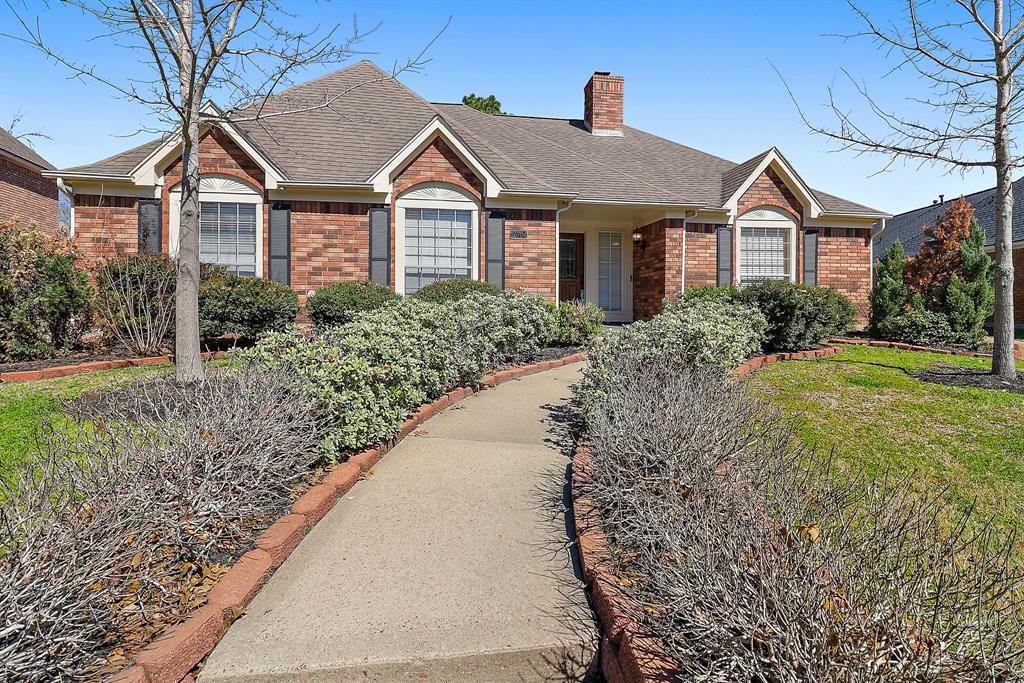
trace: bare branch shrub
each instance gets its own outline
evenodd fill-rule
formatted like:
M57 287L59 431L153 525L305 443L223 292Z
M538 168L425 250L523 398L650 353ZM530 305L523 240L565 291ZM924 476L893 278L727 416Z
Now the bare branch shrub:
M97 309L111 334L127 349L140 355L152 354L162 349L170 327L174 323L176 275L174 263L161 255L121 254L110 258L101 263L95 273L98 286Z
M248 368L212 374L202 383L183 385L166 378L124 387L97 404L71 427L43 432L29 466L0 486L0 681L44 681L92 679L103 669L116 669L167 625L179 621L199 604L230 561L248 549L260 531L287 506L295 483L309 471L311 452L324 433L308 402L285 375Z
M832 475L829 458L805 448L781 416L717 370L626 354L605 366L616 378L590 407L587 417L594 460L593 494L616 553L620 575L641 604L636 616L650 626L681 666L686 681L1019 681L1024 667L1024 579L1013 539L998 534L989 522L953 506L942 492L917 492L904 480L882 478L851 483Z

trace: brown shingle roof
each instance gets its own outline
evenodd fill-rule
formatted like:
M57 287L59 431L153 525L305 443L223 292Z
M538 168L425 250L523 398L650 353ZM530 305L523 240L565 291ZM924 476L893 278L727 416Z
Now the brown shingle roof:
M0 152L16 157L38 168L45 170L55 170L54 166L36 152L30 147L14 136L7 130L0 128Z
M435 117L440 116L509 190L574 194L582 199L691 204L719 208L768 153L738 164L627 126L622 137L593 136L580 120L518 116L491 116L460 104L430 104L367 60L352 66L280 92L262 105L262 120L252 120L255 108L242 109L229 115L243 133L292 181L364 183ZM155 141L96 163L67 170L82 173L128 172L160 143ZM830 195L815 193L829 211L883 214Z

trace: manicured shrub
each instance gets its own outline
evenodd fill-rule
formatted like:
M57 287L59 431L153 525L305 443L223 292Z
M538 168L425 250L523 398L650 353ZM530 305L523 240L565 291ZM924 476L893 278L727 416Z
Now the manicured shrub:
M175 307L176 269L174 262L160 254L122 254L107 259L95 271L97 286L97 312L110 334L130 351L142 355L152 354L166 348L166 337L174 321Z
M319 330L352 322L361 313L378 309L401 298L390 287L377 283L366 281L337 283L326 286L317 291L315 295L308 299L306 307L314 327Z
M478 347L473 352L489 367L526 361L551 342L554 325L549 306L542 297L514 291L498 291L497 294L471 293L451 304L451 318L462 336Z
M238 276L224 270L213 274L201 281L199 289L200 336L207 339L219 337L226 333L234 333L246 338L253 338L264 333L284 330L293 323L300 310L297 294L287 285L255 277Z
M759 310L743 303L710 297L697 297L690 299L677 299L666 302L666 311L648 321L641 321L610 332L595 343L589 354L589 366L584 369L575 397L585 417L598 401L608 394L612 383L618 382L620 374L615 369L623 358L640 365L662 359L682 368L694 365L707 366L725 375L748 357L761 352L767 326L766 318Z
M179 384L171 378L125 385L97 404L99 410L75 419L70 428L42 431L26 466L10 477L0 477L0 667L0 679L7 681L102 680L113 647L119 647L127 658L164 628L181 620L204 601L212 578L219 578L225 565L249 549L268 522L287 511L294 486L309 472L313 447L324 433L308 399L287 375L244 368L230 372L210 372L202 383Z
M0 222L0 362L48 356L56 352L76 346L92 321L92 287L76 255L67 243L56 241L31 226L25 227L16 222Z
M914 307L895 316L886 317L879 326L878 331L880 337L886 340L925 346L944 346L952 344L956 341L947 319L943 314L931 311L918 307Z
M773 351L797 351L813 347L823 340L846 332L856 319L857 311L849 299L837 291L829 288L808 286L781 281L767 281L748 286L741 290L740 299L749 305L758 308L768 321L765 349Z
M681 367L670 354L645 358L625 352L601 363L615 378L590 406L587 420L592 477L586 490L611 546L618 582L634 599L621 603L627 617L645 625L679 669L679 681L830 681L838 677L851 681L1011 681L1024 671L1024 578L1019 566L1019 541L990 520L976 518L937 489L918 491L908 481L882 474L875 480L842 481L830 473L830 456L806 448L790 422L713 369L693 365Z
M690 287L685 289L680 295L682 299L686 300L706 298L717 299L728 301L733 301L741 299L741 290L734 286L730 285L724 285L722 286L712 286Z
M553 312L554 320L553 341L558 344L572 346L584 345L590 343L601 331L604 318L604 311L593 304L577 300L566 302L560 302Z
M464 278L439 280L424 287L412 295L421 300L435 303L454 302L474 293L496 295L500 294L502 290L489 282Z
M908 303L908 289L905 282L906 254L898 239L891 245L875 268L875 280L870 296L870 311L869 331L872 336L882 338L882 328L884 321L902 314Z

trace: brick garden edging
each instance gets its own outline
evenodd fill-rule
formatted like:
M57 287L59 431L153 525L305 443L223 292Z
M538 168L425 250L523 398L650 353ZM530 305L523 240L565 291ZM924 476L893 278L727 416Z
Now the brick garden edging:
M0 373L0 383L21 383L80 374L87 374L107 370L163 364L169 364L173 362L173 356L164 355L147 357L94 361L76 364L43 368L36 370L15 371ZM200 354L201 360L206 361L225 357L226 353L222 351L208 352Z
M590 483L593 459L582 437L573 457L571 491L574 522L584 580L591 592L591 600L602 628L600 648L600 666L605 679L610 683L660 683L683 680L678 667L667 653L660 640L632 615L643 614L642 607L620 584L615 571L614 558L596 508L590 496ZM734 376L742 380L762 367L784 360L807 360L830 357L842 352L842 348L831 346L807 351L763 355L749 359L736 368Z
M828 343L846 344L924 352L940 354L982 358L992 358L992 354L986 353L947 349L880 340L859 338L836 338L828 340ZM1013 345L1013 357L1018 360L1024 358L1024 342L1015 341Z
M322 483L312 487L292 504L290 511L265 530L255 542L255 548L241 556L217 582L208 594L206 604L182 622L171 627L139 652L133 665L106 679L106 683L191 683L193 678L190 672L212 651L229 627L274 572L286 559L313 526L331 510L338 499L348 493L362 475L376 464L385 453L437 413L479 391L519 378L584 360L586 353L576 353L562 358L504 370L485 377L478 388L462 387L454 389L432 402L422 406L406 420L393 440L380 446L362 451L331 470Z

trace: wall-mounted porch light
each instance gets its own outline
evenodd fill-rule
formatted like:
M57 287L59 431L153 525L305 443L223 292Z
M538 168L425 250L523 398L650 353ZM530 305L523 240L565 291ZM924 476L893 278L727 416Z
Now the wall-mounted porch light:
M647 242L640 227L633 229L632 238L634 248L639 248L640 251L645 251L647 247Z

